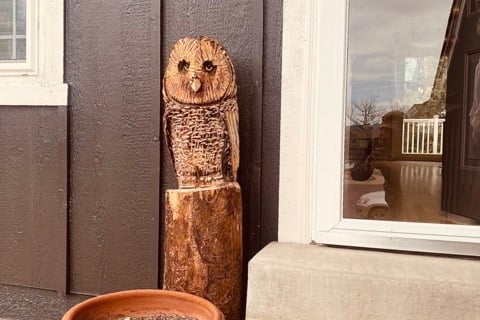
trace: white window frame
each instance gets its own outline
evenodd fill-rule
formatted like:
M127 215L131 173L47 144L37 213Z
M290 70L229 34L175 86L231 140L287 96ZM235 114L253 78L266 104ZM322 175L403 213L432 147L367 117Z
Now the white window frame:
M343 150L344 104L345 95L347 14L348 0L309 0L305 1L285 0L284 5L282 64L282 95L281 118L279 210L279 242L315 243L361 247L451 254L480 256L480 226L453 225L350 219L343 219L342 213Z
M64 73L64 1L60 0L26 0L27 56L24 62L0 61L0 105L10 105L41 106L45 105L60 106L67 106L68 90L68 85L63 83Z

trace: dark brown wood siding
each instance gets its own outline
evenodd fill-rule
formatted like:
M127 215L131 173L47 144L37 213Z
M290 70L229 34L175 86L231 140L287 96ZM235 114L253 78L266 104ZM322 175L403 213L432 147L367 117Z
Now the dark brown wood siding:
M80 1L68 0L66 6L66 80L70 87L70 201L70 288L72 292L89 293L102 293L132 288L156 287L158 280L159 224L159 197L160 71L160 2L150 0L120 1Z
M0 106L0 113L0 283L52 289L64 291L66 279L66 220L66 201L67 197L66 162L67 147L66 138L66 128L67 120L65 107L50 107Z
M70 89L68 107L0 107L0 283L81 293L96 294L132 288L161 287L163 209L164 193L167 188L177 188L170 159L165 149L161 129L161 76L170 50L176 40L184 36L205 35L218 38L226 47L232 57L238 76L241 142L241 162L239 178L243 193L246 261L266 244L277 238L278 166L280 107L282 1L237 0L227 1L152 0L90 1L66 0L65 5L65 80Z
M263 71L262 144L261 205L261 217L258 222L260 226L260 247L253 251L252 254L272 241L278 240L278 205L279 171L280 130L281 88L282 38L283 0L264 0L264 29L263 34L264 38Z

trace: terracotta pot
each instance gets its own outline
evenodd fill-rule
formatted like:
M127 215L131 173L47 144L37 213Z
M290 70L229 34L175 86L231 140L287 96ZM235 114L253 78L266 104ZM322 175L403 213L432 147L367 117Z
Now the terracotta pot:
M98 296L85 301L73 307L63 316L62 320L115 320L122 319L126 317L150 317L168 314L169 315L188 316L195 319L202 320L224 320L223 314L210 302L205 299L190 294L179 292L163 290L129 290Z

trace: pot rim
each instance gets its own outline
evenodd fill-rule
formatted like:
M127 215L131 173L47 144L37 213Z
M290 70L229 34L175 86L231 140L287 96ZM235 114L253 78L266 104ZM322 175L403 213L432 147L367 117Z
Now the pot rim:
M102 305L106 306L122 300L126 301L131 300L136 300L144 298L167 298L193 306L197 306L209 313L211 313L211 320L224 320L224 316L216 306L206 299L195 295L183 292L158 289L135 289L103 294L86 300L74 306L67 311L62 318L62 320L75 320L75 317L80 315L84 312ZM197 313L191 315L198 317ZM181 315L189 315L183 313ZM142 307L138 310L141 311Z

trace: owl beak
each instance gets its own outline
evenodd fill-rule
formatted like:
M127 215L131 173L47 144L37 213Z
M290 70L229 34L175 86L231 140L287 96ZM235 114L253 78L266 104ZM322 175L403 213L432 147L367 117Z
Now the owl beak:
M199 78L195 77L193 79L192 77L191 83L191 87L192 89L195 93L198 92L202 85L202 84Z

